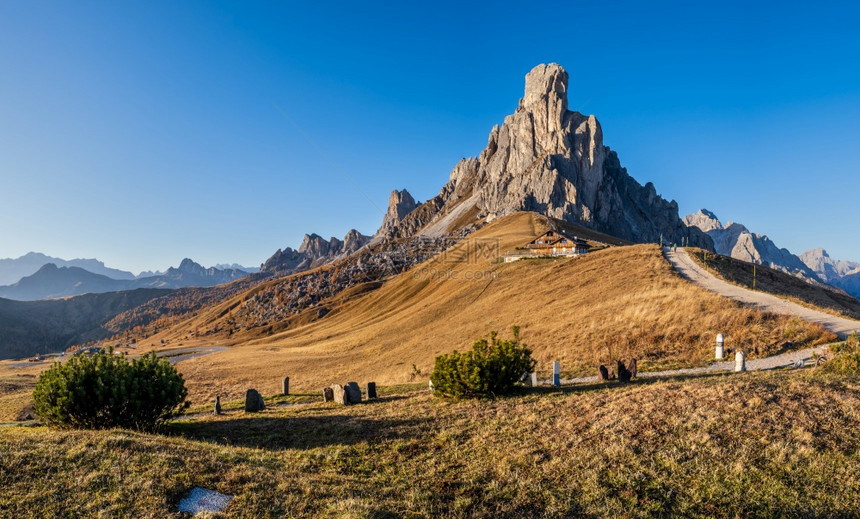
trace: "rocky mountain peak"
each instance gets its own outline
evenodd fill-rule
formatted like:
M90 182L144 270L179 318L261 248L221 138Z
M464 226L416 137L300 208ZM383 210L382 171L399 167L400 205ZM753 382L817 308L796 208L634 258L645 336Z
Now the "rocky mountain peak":
M177 269L181 271L193 271L198 270L204 268L189 258L184 258L180 263Z
M350 254L356 251L365 245L370 241L370 237L364 235L354 229L347 232L342 243L341 252L343 253Z
M316 233L309 234L305 234L302 242L297 252L310 255L316 257L324 256L329 251L329 242Z
M767 236L752 233L743 224L731 222L723 226L715 214L703 208L696 213L688 215L682 219L686 225L696 228L704 232L712 239L715 251L720 254L753 263L760 264L794 275L810 279L817 279L816 274L799 258L786 249L777 247Z
M536 65L525 77L525 95L521 100L517 112L527 112L533 114L535 130L542 137L555 132L561 131L564 117L568 109L568 74L558 63Z
M837 260L832 258L824 248L818 248L807 251L800 255L800 259L811 269L816 272L823 281L833 284L848 291L856 296L860 294L860 263L844 260ZM849 286L842 282L848 277L853 278Z
M683 220L688 227L696 227L705 232L722 229L724 228L717 216L712 212L705 209L700 209L698 212L685 216Z
M368 243L371 238L354 229L350 229L342 240L332 236L328 241L316 233L306 234L298 250L288 247L282 250L280 249L260 267L261 272L272 274L285 275L319 266L356 251Z
M388 208L381 225L376 235L382 235L386 234L396 227L406 216L415 209L418 205L410 193L405 189L401 190L393 190L390 195L389 199Z
M679 243L686 239L693 245L712 248L711 240L698 229L685 226L679 218L677 203L664 200L650 183L643 186L627 174L616 154L603 144L602 128L595 117L568 110L568 73L559 64L535 66L526 76L524 93L516 110L490 131L486 148L476 157L461 160L452 171L448 182L436 196L409 213L398 222L388 215L377 236L390 238L414 236L441 237L470 225L483 223L519 211L532 211L604 232L633 242L657 242L660 238Z

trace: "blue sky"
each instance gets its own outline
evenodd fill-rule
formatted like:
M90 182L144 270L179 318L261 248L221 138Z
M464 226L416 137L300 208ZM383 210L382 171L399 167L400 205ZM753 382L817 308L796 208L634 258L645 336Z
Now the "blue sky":
M390 190L406 188L421 201L435 195L459 159L482 151L490 129L516 108L526 73L538 63L559 62L570 74L570 107L599 117L606 141L639 183L653 181L662 196L679 201L682 216L705 206L724 220L739 221L797 253L822 245L836 257L860 261L860 224L856 202L860 187L860 46L858 9L838 4L799 2L750 7L748 2L569 2L534 4L387 3L207 2L46 2L0 1L0 257L16 257L32 250L62 257L97 257L111 266L132 270L163 269L189 256L206 265L229 261L256 266L279 248L298 245L304 232L341 236L352 227L369 234L377 230Z

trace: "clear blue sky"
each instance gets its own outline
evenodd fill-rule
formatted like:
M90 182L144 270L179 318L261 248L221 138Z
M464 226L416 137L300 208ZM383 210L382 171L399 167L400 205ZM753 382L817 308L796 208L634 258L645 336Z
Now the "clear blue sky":
M0 1L0 257L15 257L32 250L62 257L96 257L119 269L162 269L188 256L206 265L223 262L257 265L279 248L298 245L304 232L341 236L352 226L369 235L377 229L391 189L405 187L422 201L436 194L459 159L482 151L490 128L517 107L526 73L537 63L558 62L570 72L570 108L595 114L603 125L605 140L640 184L651 180L665 198L678 200L682 215L706 206L725 220L739 221L797 253L822 245L835 256L860 261L860 145L860 19L857 8L818 2L785 2L751 7L749 2L569 2L533 4L472 3L267 2L50 2Z

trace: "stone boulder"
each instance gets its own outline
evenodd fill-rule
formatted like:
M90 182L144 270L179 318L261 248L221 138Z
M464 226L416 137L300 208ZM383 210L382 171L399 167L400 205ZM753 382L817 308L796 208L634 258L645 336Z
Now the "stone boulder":
M338 384L331 385L334 401L339 404L344 405L349 405L350 403L345 387Z
M604 365L600 365L598 369L598 381L606 381L610 380L610 376L609 371Z
M623 362L619 360L616 367L617 371L617 377L620 382L625 383L630 381L632 377L632 373L626 368Z
M245 412L256 412L261 411L265 409L265 406L262 395L255 389L248 389L246 392L245 402L245 406L244 408Z
M356 404L361 403L362 397L361 390L359 386L356 382L349 382L345 387L346 394L350 404Z

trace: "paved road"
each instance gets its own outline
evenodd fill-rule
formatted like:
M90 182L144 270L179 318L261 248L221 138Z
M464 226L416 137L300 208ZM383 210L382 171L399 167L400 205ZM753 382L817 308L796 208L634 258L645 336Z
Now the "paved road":
M823 345L818 347L791 351L759 359L747 359L745 365L746 371L768 370L773 369L806 367L814 364L812 358L814 353L821 355L827 353L828 345ZM734 359L728 361L711 363L707 366L655 372L637 372L637 378L653 378L690 375L719 372L729 372L734 371L735 365ZM596 376L560 380L562 384L569 384L597 382ZM550 385L551 381L542 381L541 385Z
M683 277L709 290L734 300L754 306L762 310L779 314L796 316L803 320L820 324L843 339L855 331L860 331L860 321L832 315L824 312L811 309L767 293L751 290L729 283L718 278L701 267L690 258L686 250L680 249L673 251L666 249L665 254L666 258Z

